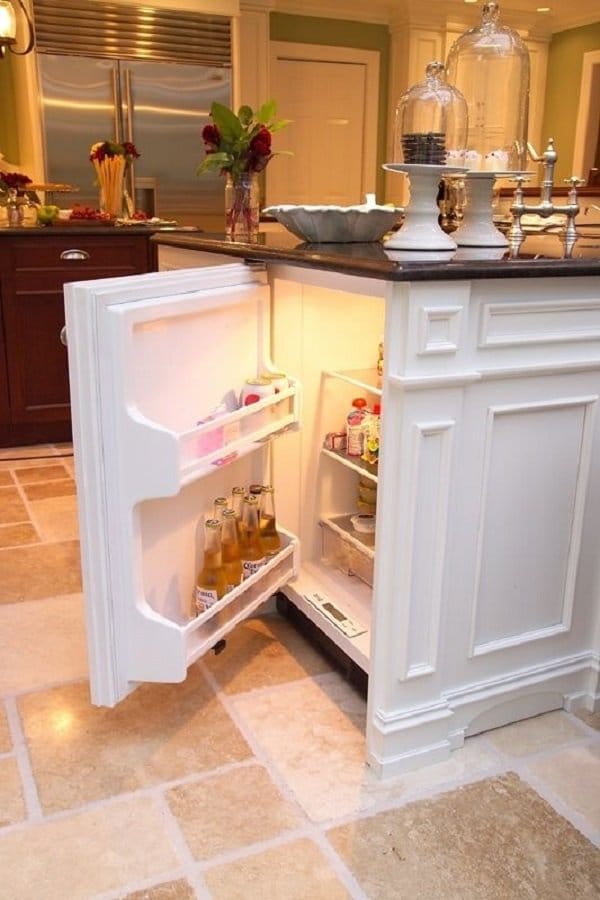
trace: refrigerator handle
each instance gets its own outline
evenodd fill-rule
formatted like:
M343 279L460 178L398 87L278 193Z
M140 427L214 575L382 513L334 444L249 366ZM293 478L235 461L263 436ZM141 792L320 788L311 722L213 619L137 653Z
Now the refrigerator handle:
M134 144L133 113L132 76L130 68L125 68L124 73L125 99L125 124L126 135L125 140ZM128 216L131 218L135 210L135 164L132 159L127 168L125 178L125 201L127 208Z
M112 72L113 111L114 119L114 140L119 144L122 140L122 102L120 80L118 65L113 65Z

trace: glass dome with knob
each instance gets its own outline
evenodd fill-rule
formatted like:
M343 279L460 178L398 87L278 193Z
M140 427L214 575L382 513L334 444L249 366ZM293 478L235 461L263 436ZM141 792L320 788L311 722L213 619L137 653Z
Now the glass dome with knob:
M445 251L457 249L454 240L441 229L438 223L439 210L436 203L439 181L443 175L464 172L463 162L468 130L466 102L460 91L448 84L444 64L433 60L426 67L425 79L409 88L399 100L396 108L394 134L394 162L383 165L387 171L407 173L410 181L410 202L407 208L403 226L384 244L389 249Z
M507 246L506 238L492 225L492 197L495 178L523 175L527 156L527 132L530 67L527 47L517 32L500 23L500 5L496 2L484 2L481 24L465 32L452 44L447 61L448 81L465 96L468 107L469 126L464 163L469 169L467 180L467 205L462 225L454 235L459 245L484 246Z

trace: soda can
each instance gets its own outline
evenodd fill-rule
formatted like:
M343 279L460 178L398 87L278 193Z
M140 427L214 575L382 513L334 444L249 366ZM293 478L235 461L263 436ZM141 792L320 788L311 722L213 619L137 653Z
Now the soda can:
M275 388L270 380L266 378L246 379L242 389L240 399L240 405L245 406L259 401L275 394Z

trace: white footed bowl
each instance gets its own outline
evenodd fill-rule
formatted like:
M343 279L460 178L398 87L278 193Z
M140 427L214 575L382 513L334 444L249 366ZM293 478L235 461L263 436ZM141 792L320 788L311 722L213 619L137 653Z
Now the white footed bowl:
M396 207L365 204L345 207L328 205L276 205L265 208L263 212L272 216L292 233L306 242L315 243L331 243L372 242L380 240L397 222L403 210Z

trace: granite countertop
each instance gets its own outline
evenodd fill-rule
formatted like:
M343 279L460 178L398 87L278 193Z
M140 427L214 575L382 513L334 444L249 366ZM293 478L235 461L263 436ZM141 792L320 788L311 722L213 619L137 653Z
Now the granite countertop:
M570 259L563 259L563 246L557 234L528 235L522 246L519 258L508 259L508 251L488 248L460 248L456 251L444 254L425 251L387 251L380 242L364 244L305 244L286 231L260 233L255 244L230 241L225 235L203 232L195 235L182 233L155 233L150 240L156 244L223 254L247 260L313 267L329 271L393 281L423 281L505 278L554 277L600 275L600 226L591 231L583 230Z
M0 237L29 237L33 236L46 237L52 237L72 235L99 234L105 235L110 234L120 235L127 234L154 234L158 232L198 233L202 230L194 226L186 226L151 224L117 225L87 224L86 221L82 224L54 225L43 226L39 225L11 227L0 227Z

